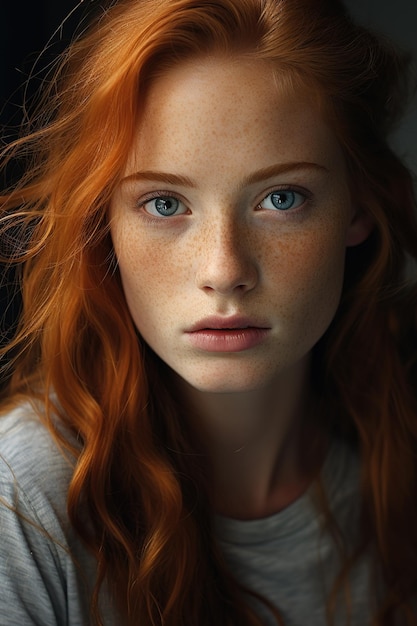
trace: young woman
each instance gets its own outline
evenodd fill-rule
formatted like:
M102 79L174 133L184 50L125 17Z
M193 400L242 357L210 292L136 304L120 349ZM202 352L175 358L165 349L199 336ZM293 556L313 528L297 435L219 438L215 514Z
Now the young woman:
M417 254L417 228L411 175L386 143L404 97L404 63L394 50L354 23L336 0L120 0L69 50L47 92L34 129L4 152L4 162L22 154L29 162L26 176L2 197L2 235L10 262L24 264L22 287L24 308L18 332L8 348L14 369L4 397L0 427L1 543L0 548L1 624L185 626L371 624L376 626L417 625L417 560L415 344L416 288L406 263Z

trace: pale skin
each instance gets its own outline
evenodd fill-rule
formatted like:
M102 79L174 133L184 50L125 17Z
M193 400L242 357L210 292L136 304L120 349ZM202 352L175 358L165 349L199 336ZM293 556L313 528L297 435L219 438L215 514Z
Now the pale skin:
M309 383L311 350L329 326L340 300L346 247L360 244L372 229L368 218L357 209L350 191L342 150L334 135L305 93L290 93L280 85L279 77L266 62L214 56L181 64L153 82L123 178L114 195L110 209L111 233L128 306L134 321L143 338L169 367L194 410L192 414L205 438L213 468L215 509L219 513L242 519L263 517L283 509L305 491L325 452L326 438L316 424L316 405ZM233 320L243 329L215 330L212 319Z

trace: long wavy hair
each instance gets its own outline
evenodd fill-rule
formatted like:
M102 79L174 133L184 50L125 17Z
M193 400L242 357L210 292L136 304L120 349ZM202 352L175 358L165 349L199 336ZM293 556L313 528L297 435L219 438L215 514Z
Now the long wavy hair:
M417 230L412 175L388 146L387 136L397 118L404 93L405 62L392 47L353 22L338 0L120 0L101 14L87 32L72 44L47 86L33 125L3 153L4 166L22 156L27 174L1 198L2 249L9 262L23 264L23 310L16 336L3 352L13 356L13 367L4 407L28 397L42 399L40 417L63 446L69 446L56 427L55 416L78 437L77 461L67 497L70 521L98 561L98 575L92 602L92 621L100 625L99 591L106 580L127 625L164 626L261 626L261 621L247 601L247 593L227 570L211 528L209 474L199 440L189 426L181 400L170 385L166 368L139 337L128 311L112 249L106 213L111 196L121 176L150 81L188 58L215 52L271 61L287 85L307 87L340 141L349 168L352 197L376 224L366 243L348 251L342 301L330 329L315 348L314 380L329 415L329 424L357 445L361 458L361 537L355 552L344 554L341 570L328 601L328 618L356 560L370 546L376 572L382 572L385 588L372 622L373 626L391 626L399 614L409 625L417 623L409 601L417 591L417 491L416 468L417 411L412 389L415 367L416 287L405 279L407 258L417 257ZM283 622L277 608L269 606L278 624ZM85 510L92 524L85 527Z

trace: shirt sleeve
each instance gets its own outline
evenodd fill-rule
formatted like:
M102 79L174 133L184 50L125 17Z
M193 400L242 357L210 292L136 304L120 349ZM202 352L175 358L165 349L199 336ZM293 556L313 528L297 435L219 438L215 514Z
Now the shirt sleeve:
M62 569L59 551L66 551L65 545L60 545L59 537L54 537L45 528L40 519L45 517L50 520L50 526L54 527L54 512L46 501L37 504L37 511L17 481L12 470L4 459L0 458L0 626L67 626L66 593L65 574Z
M91 626L91 599L97 575L97 563L95 557L85 546L72 526L67 513L67 497L76 459L64 454L38 416L26 403L0 417L0 626ZM122 622L107 585L103 583L99 595L99 608L103 626L121 626Z

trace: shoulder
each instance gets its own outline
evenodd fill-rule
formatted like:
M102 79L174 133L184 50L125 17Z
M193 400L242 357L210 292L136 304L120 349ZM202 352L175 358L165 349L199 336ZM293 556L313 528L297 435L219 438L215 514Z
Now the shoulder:
M36 512L36 517L42 517L43 508L53 509L57 517L62 517L66 509L66 501L68 486L74 470L74 459L63 453L47 428L42 422L33 407L28 403L19 406L7 414L0 417L0 481L3 493L11 490Z
M88 596L86 580L90 583L95 577L95 564L73 532L66 511L67 490L73 471L73 462L62 453L52 436L30 404L25 404L0 417L0 530L2 538L0 546L0 614L7 614L10 626L44 624L68 626L89 624Z

